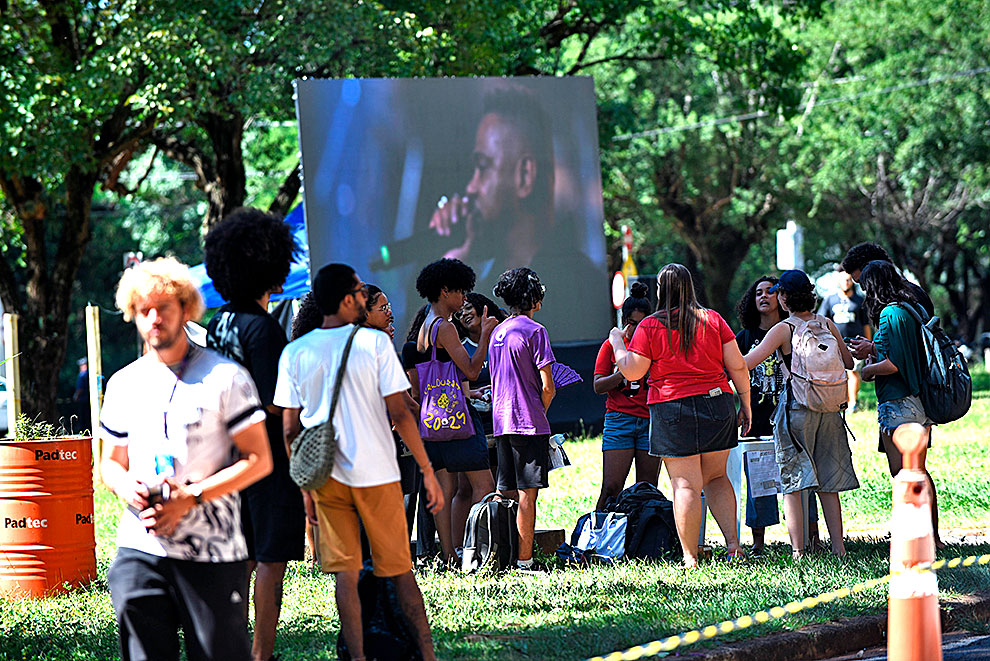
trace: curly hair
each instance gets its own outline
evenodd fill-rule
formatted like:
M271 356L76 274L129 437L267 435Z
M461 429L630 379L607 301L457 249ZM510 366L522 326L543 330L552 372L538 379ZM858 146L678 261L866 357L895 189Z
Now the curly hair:
M884 248L875 243L865 242L856 245L847 252L840 265L841 270L851 274L857 271L861 271L869 262L876 261L892 262L891 258Z
M784 297L784 302L787 308L791 313L800 312L814 312L817 306L817 297L813 289L809 291L792 291L780 290L779 294Z
M322 326L324 317L317 304L313 293L309 291L301 300L300 305L298 310L293 318L290 339L290 341L295 340L309 332Z
M430 309L430 305L423 305L417 312L412 321L406 339L406 343L411 342L416 343L418 340L418 334L423 324Z
M738 303L736 307L737 318L745 329L754 330L759 328L761 319L760 314L756 307L756 289L760 284L765 282L774 285L778 283L778 278L771 276L764 275L752 283ZM777 312L778 310L779 320L783 320L786 316L778 305Z
M900 302L915 304L919 302L906 281L890 261L874 260L867 263L862 269L860 277L860 282L865 294L864 307L870 320L874 327L878 326L881 312L889 304Z
M628 323L632 313L638 311L647 316L654 312L653 307L647 297L649 289L647 283L636 281L630 287L630 296L626 298L622 305L622 312L621 316L623 324Z
M499 324L506 319L508 315L498 304L482 294L474 292L469 292L465 297L466 303L470 304L476 315L480 318L486 307L489 315L494 316ZM458 333L460 339L464 339L470 336L469 330L462 323L459 314L455 314L451 321Z
M508 315L499 305L485 295L475 292L471 292L466 295L466 300L473 308L476 315L480 317L487 305L488 314L494 317L500 323L506 319Z
M511 310L518 312L527 312L534 309L544 298L545 290L536 272L526 267L521 267L505 271L498 279L493 289L493 295L502 299Z
M283 285L289 273L291 264L298 251L291 229L286 223L272 215L250 207L243 207L235 210L210 230L204 241L205 263L206 269L220 295L227 301L240 303L259 300L266 292Z
M170 296L177 299L185 312L189 312L190 320L197 321L202 317L205 307L201 294L193 281L188 267L172 257L166 257L140 263L133 267L125 270L118 284L115 296L116 306L122 311L124 320L129 322L134 318L136 306L139 300L153 295Z
M468 292L473 289L476 281L475 273L471 267L456 259L445 258L434 261L423 268L416 280L416 289L420 296L432 303L436 302L444 289Z

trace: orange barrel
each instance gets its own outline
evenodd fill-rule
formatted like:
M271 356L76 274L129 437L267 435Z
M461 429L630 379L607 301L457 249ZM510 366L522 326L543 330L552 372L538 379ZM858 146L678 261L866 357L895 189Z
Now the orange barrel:
M65 584L80 585L96 578L94 511L91 437L75 437L49 440L23 441L0 440L0 595L41 597L64 591Z

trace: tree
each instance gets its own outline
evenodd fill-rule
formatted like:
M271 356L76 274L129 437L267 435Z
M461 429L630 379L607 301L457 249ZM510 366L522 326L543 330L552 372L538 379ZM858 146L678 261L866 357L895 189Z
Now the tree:
M968 337L990 322L990 261L986 252L986 205L990 191L990 128L985 120L990 113L990 92L986 73L990 60L990 31L984 19L985 3L975 0L895 0L878 5L860 0L838 2L829 19L807 35L809 46L823 64L825 52L834 53L826 66L833 81L824 105L809 115L808 138L799 160L815 193L812 219L835 216L859 229L859 240L875 240L886 246L896 263L916 277L924 287L933 289L940 307L950 306L959 332Z
M341 77L390 74L388 63L405 44L414 39L415 27L408 19L375 3L345 1L330 3L229 0L209 5L209 11L185 13L176 29L188 35L186 62L191 72L184 85L175 89L176 110L167 123L156 128L151 141L157 150L187 166L197 176L197 186L204 191L208 204L203 229L207 229L245 201L247 182L243 142L248 126L293 119L292 80L306 76ZM297 197L300 185L298 164L282 175L283 183L272 199L269 210L284 215Z
M805 54L796 48L786 28L817 9L810 3L798 14L745 3L728 3L688 20L682 50L669 60L644 61L628 65L622 62L604 68L601 97L611 98L605 131L606 204L611 223L629 222L655 236L673 235L688 248L687 263L699 271L707 304L724 314L730 313L729 290L735 274L750 251L787 218L788 183L793 176L790 153L796 124L790 121L803 95L799 83L805 74Z
M25 411L54 420L57 373L64 360L70 295L83 253L92 236L91 204L95 186L114 178L125 160L169 110L162 92L168 80L180 74L169 54L176 37L165 29L173 17L168 3L152 8L131 0L109 0L96 4L59 1L5 1L0 17L0 132L5 137L0 152L0 213L4 214L0 234L0 296L6 309L20 314L22 400Z

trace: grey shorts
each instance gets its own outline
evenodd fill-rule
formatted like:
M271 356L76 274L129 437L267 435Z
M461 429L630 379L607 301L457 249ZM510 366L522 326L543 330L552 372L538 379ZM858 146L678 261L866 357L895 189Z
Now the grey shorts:
M775 411L773 420L776 458L780 470L783 493L791 493L809 488L828 493L845 491L859 488L859 483L855 473L845 427L840 413L822 413L809 410L785 397Z

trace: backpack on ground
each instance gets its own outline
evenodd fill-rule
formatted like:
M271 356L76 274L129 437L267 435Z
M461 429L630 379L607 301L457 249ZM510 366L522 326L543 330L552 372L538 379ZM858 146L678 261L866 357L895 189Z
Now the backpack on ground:
M423 658L419 649L412 629L403 613L396 588L391 578L381 578L374 575L371 560L365 562L358 581L358 594L361 607L363 637L365 656L382 661L422 661ZM337 654L340 659L347 660L352 658L344 637L340 632L337 642Z
M939 317L933 316L925 323L921 312L915 305L900 303L920 325L920 341L923 348L923 359L928 365L927 370L923 368L920 391L920 397L927 417L937 424L944 424L961 418L969 411L972 399L972 381L965 358L941 327Z
M462 570L468 572L490 565L498 569L505 569L514 566L518 558L518 532L516 522L518 502L505 498L498 499L497 493L490 493L472 507L466 523L463 547Z
M832 333L825 318L816 314L811 319L792 325L791 348L791 362L788 370L791 388L796 402L810 410L818 412L837 412L848 407L847 375L836 337Z
M666 559L678 556L681 552L679 540L677 536L672 504L659 489L646 482L640 482L624 490L613 500L606 505L606 510L627 514L627 521L625 539L625 557L644 559Z

